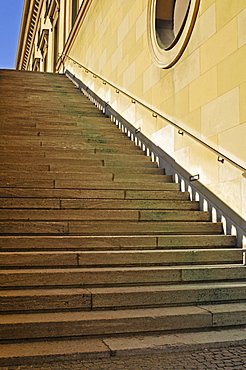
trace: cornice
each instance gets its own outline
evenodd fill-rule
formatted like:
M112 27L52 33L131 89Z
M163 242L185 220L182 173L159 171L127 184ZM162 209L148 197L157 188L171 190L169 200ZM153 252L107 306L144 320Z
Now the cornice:
M25 0L23 11L21 26L20 31L20 35L18 45L16 61L16 69L26 69L29 59L29 55L33 42L33 38L35 34L35 30L39 14L40 8L40 4L41 0Z
M34 41L35 31L40 11L40 5L42 2L42 0L25 0L23 11L17 54L16 61L16 69L26 69L29 61L31 48ZM81 5L76 20L70 33L67 40L63 50L63 54L68 54L71 48L82 23L83 23L84 19L93 0L84 0ZM49 10L49 17L53 15L56 9L59 9L60 0L51 0ZM57 68L59 69L62 62L61 57L58 62Z

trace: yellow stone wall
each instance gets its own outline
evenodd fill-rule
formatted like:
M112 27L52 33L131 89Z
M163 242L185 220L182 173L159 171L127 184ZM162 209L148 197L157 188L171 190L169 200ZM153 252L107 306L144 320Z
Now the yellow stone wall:
M245 167L246 163L246 70L245 66L246 54L246 0L201 0L199 14L189 44L180 60L171 69L160 69L153 64L149 52L147 40L147 0L131 0L93 1L69 54L73 58L122 89L174 121L213 147ZM177 130L159 118L153 118L149 111L132 104L130 100L116 94L81 70L67 61L67 67L84 80L107 100L137 127L155 142L174 157L177 161L193 174L199 173L201 181L216 193L240 214L246 217L246 181L241 172L227 163L221 164L216 155L184 135L179 135Z
M178 124L205 142L245 167L246 167L246 70L245 66L246 54L246 0L201 0L198 17L188 45L180 59L173 67L166 69L157 68L151 59L147 39L147 12L148 0L91 0L82 22L77 27L73 41L66 45L70 30L67 21L61 20L60 33L64 35L59 47L60 52L64 49L68 55L121 89ZM242 172L226 162L223 164L217 161L218 156L187 136L178 134L178 130L159 117L153 117L151 112L136 104L132 104L130 99L118 94L112 89L67 59L65 63L65 67L85 82L110 104L146 135L170 154L193 175L199 173L201 182L205 184L231 206L239 214L246 218L246 178L242 177ZM61 0L60 17L69 16L69 11L64 12L65 0Z

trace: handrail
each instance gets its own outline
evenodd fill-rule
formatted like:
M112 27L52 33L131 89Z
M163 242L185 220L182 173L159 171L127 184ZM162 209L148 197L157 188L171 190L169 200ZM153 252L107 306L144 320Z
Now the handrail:
M92 74L94 78L98 78L102 80L103 84L107 84L116 90L117 93L121 93L128 97L133 103L137 103L139 104L151 112L153 117L159 117L163 119L173 126L178 129L178 131L181 135L186 134L194 140L214 153L218 156L218 161L224 164L224 160L225 160L235 167L243 172L242 176L246 177L246 168L245 168L234 161L214 148L186 130L168 118L164 116L160 113L151 108L144 103L132 96L127 93L102 77L80 63L68 55L61 53L59 59L64 56L64 59L59 62L63 63L65 58L70 59L73 63L78 65L79 67L84 69L86 73Z
M159 168L165 169L165 173L172 176L174 182L179 183L181 191L186 191L190 193L190 200L198 200L200 205L200 210L209 211L211 215L211 221L221 221L223 225L224 233L228 235L236 235L237 245L240 249L244 246L246 241L246 221L201 183L193 176L182 167L169 155L165 151L155 144L125 119L107 103L94 92L90 88L66 68L65 74L88 99L94 103L99 110L101 110L105 117L109 117L114 124L141 150L150 157L152 161L157 163ZM245 254L244 263L246 265L246 252Z

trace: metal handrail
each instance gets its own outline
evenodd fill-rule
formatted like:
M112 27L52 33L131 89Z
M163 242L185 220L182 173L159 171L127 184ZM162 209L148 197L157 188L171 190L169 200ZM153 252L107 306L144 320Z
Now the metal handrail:
M65 74L89 100L93 102L98 109L102 111L105 117L109 117L116 126L147 155L151 158L152 161L158 163L158 167L165 169L165 173L173 177L173 181L180 184L180 190L190 192L190 200L199 200L200 206L200 210L210 211L211 216L211 220L215 222L220 220L223 224L223 228L226 235L236 235L237 245L240 249L245 244L246 236L246 221L214 194L197 180L196 176L192 176L161 148L156 145L122 117L108 104L72 73L66 69ZM244 263L246 265L246 252L245 254Z
M188 135L188 136L214 153L218 156L218 161L222 163L226 160L228 162L235 167L243 172L242 176L246 177L246 168L245 168L234 161L211 146L200 139L171 120L160 113L154 110L141 101L130 95L121 89L94 72L77 61L68 55L66 54L59 54L60 58L63 57L70 59L72 62L85 70L85 72L92 74L94 78L98 78L102 81L104 85L106 84L110 86L115 89L117 93L121 93L130 99L131 99L132 103L137 103L151 112L153 117L159 117L163 119L176 128L177 128L179 133L183 135L184 134Z

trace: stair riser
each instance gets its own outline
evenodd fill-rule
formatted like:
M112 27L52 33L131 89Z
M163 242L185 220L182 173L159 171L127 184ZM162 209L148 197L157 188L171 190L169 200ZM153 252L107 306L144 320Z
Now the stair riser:
M64 271L62 270L51 270L47 269L43 271L37 270L23 271L19 270L9 271L7 270L0 273L1 288L36 287L78 287L124 285L132 285L159 284L200 282L219 281L227 281L239 279L246 280L246 271L242 266L234 267L229 277L227 268L218 268L204 267L193 269L183 269L182 267L168 268L163 267L158 268L126 269L107 269L103 270L98 268L90 270L80 269L76 271L72 269Z
M20 296L12 294L11 296L5 296L0 293L0 300L1 312L5 313L16 312L22 313L29 312L29 313L37 311L41 312L50 311L65 311L74 310L91 311L91 294L87 291L81 289L81 292L76 294L72 292L70 293L63 292L59 294L57 293L51 294L48 292L42 296L42 292L37 292L30 296L27 291L25 296Z
M205 288L193 288L187 289L177 288L173 290L169 289L165 290L156 289L152 291L147 287L145 291L140 291L136 288L136 292L120 294L116 292L100 294L99 290L96 294L85 289L81 289L79 293L74 292L74 289L69 292L65 289L53 292L39 290L29 293L29 291L20 291L20 293L13 291L9 293L0 292L0 302L1 312L5 313L13 313L17 312L26 313L31 313L36 311L43 312L48 312L53 311L62 312L72 310L92 311L105 310L118 310L134 308L140 309L154 307L170 307L206 304L220 304L230 302L245 302L246 298L246 291L245 285L240 287L218 287L203 289Z
M163 177L164 173L164 170L155 168L147 167L138 168L130 167L120 167L93 166L87 166L83 167L79 166L56 166L48 165L32 166L32 168L28 165L24 165L20 164L16 165L9 164L9 168L7 170L5 165L0 166L0 171L4 171L4 176L9 178L16 177L18 171L18 177L26 178L30 177L41 178L39 177L46 178L44 177L51 178L49 177L60 178L78 178L90 176L99 177L103 174L107 173L116 174L124 174L124 176L136 174L136 181L138 175L147 174L151 176L156 175L162 175L162 180L166 178ZM32 171L32 176L31 176L29 171Z
M220 223L211 225L205 222L170 222L143 222L114 222L108 221L102 222L84 221L72 221L68 222L64 221L56 222L34 221L30 222L4 221L0 221L0 225L1 235L12 234L12 235L23 234L31 235L29 234L46 235L53 234L60 235L64 234L69 235L150 235L157 234L176 235L177 233L181 235L189 234L193 235L218 234L222 234L222 226Z
M87 199L83 200L73 199L70 200L66 199L48 199L16 198L18 199L10 198L1 198L0 208L11 208L34 209L95 209L142 209L146 209L179 210L199 210L199 202L179 201L157 201L151 200L147 201L143 200L129 200L101 199L100 202L96 199Z
M31 128L25 129L24 128L20 129L18 125L12 125L11 130L9 126L5 129L0 125L0 136L11 141L13 139L21 138L25 138L30 139L38 137L43 139L54 140L60 138L72 138L84 140L88 138L103 138L105 137L118 140L122 138L126 139L125 135L118 130L114 128L114 126L102 129L98 128L92 128L79 127L81 128L74 127L74 129L67 130L63 128L64 129L47 129L40 129L36 128L30 129Z
M108 167L107 169L99 172L95 171L84 172L82 173L76 172L72 173L60 172L35 172L30 174L29 172L6 172L1 178L0 184L4 186L10 182L16 183L15 182L16 177L18 173L18 181L21 187L21 182L31 181L34 176L36 180L48 180L52 179L53 181L66 180L70 180L71 178L75 181L103 181L124 182L147 182L147 177L150 183L156 183L170 182L171 180L170 176L161 175L160 173L148 173L148 177L144 172L138 171L137 170L135 175L132 173L135 171L114 171L114 167L110 168Z
M81 173L84 168L91 167L99 167L111 169L111 170L116 167L118 169L126 167L135 168L138 170L145 169L156 169L158 173L158 171L156 163L148 161L137 161L129 159L125 161L105 159L101 156L92 155L90 159L72 159L54 158L56 159L48 158L43 158L43 152L41 157L35 157L35 166L33 166L33 162L32 153L28 157L20 155L18 161L20 161L20 171L23 164L31 169L35 169L37 165L49 170L54 171L58 169L66 172L66 168L72 172L77 172L80 167ZM1 166L11 170L18 167L16 158L7 157L9 158L1 158L2 161Z
M1 161L9 161L13 162L16 157L20 158L20 157L30 161L30 155L37 157L43 157L51 159L62 159L75 160L73 159L81 160L81 156L86 159L90 159L91 155L95 155L101 158L110 159L117 154L117 158L121 158L128 162L133 157L134 161L139 161L147 162L151 162L150 157L146 156L143 151L135 147L129 148L123 154L121 150L110 148L99 148L91 146L90 148L74 149L49 147L43 148L38 146L10 145L0 145L0 156L3 160Z
M120 148L124 152L128 147L132 147L133 143L125 138L125 142L122 143L122 139L124 142L124 137L117 140L112 138L112 140L108 139L103 141L98 140L95 138L86 139L80 138L81 139L70 138L63 136L60 140L51 138L50 139L42 137L36 136L38 137L27 137L21 140L16 138L0 138L0 145L3 146L11 145L18 146L18 145L39 146L43 149L47 146L54 146L58 148L62 147L73 148L90 148L93 144L100 148L105 148L105 146L109 146L114 148L116 147Z
M20 339L57 338L96 335L121 334L125 333L160 332L176 332L186 329L190 330L205 329L211 329L215 327L220 327L233 325L245 325L246 321L244 313L239 313L237 319L234 318L228 313L226 323L223 326L223 322L216 324L216 316L213 323L212 315L206 312L196 312L198 313L182 314L176 316L170 315L154 317L153 316L128 318L92 320L89 321L85 320L70 321L52 322L32 322L24 324L20 323L6 324L0 326L0 334L5 340Z
M123 309L147 307L164 307L168 306L173 307L182 305L186 306L191 305L225 303L234 301L235 302L245 302L246 297L245 286L237 288L226 288L196 289L194 291L192 285L189 291L185 290L163 291L149 291L148 288L146 292L138 292L137 289L133 292L128 294L127 293L119 294L115 293L110 295L110 293L103 295L98 290L97 294L93 294L93 288L92 291L92 310L99 310L105 309L109 310L114 309L120 310Z
M52 165L56 165L64 166L66 163L69 168L70 165L74 165L81 166L81 168L93 166L93 167L96 166L100 167L104 166L104 164L103 159L99 158L92 159L94 158L87 159L85 158L84 160L80 159L74 159L68 160L58 159L52 160ZM37 166L43 166L43 168L48 168L46 169L50 170L50 164L51 160L42 157L38 158L35 158L35 164L33 163L33 159L31 154L27 157L23 156L20 156L21 160L20 162L20 166L25 166L31 170L35 168ZM10 157L2 158L1 168L6 166L7 170L13 168L18 168L18 162L16 162L16 158L11 159Z
M36 221L40 220L53 221L68 221L72 220L85 221L91 220L92 221L103 220L107 221L112 220L118 221L119 220L138 222L151 221L197 221L195 222L204 221L210 221L210 215L208 212L196 211L174 211L152 210L124 210L93 209L71 210L72 209L64 210L63 209L57 210L16 210L0 209L0 220L21 221Z
M0 188L0 197L3 198L7 197L12 198L54 198L58 199L62 198L73 199L105 199L148 200L166 200L189 201L189 193L183 193L178 191L178 184L169 183L165 183L161 185L163 190L155 191L151 191L147 190L145 191L117 189L113 189L111 184L101 189L97 189L95 190L87 188L81 189L53 189L17 188L16 189L10 188Z
M98 190L101 189L107 189L138 190L140 188L148 190L152 189L156 191L166 190L173 189L173 184L169 187L165 186L165 182L158 181L154 181L150 182L146 180L146 175L144 178L137 182L131 182L135 180L134 177L125 182L123 178L121 179L119 178L109 181L100 182L97 176L96 181L92 180L85 181L87 179L77 180L68 180L64 179L56 180L29 180L24 178L22 179L8 179L0 181L0 188L16 187L22 188L33 188L54 189L52 188L61 189L91 189L93 188ZM182 193L178 194L176 199L186 199L188 198L187 194ZM159 199L153 194L147 194L147 199Z
M6 340L17 339L59 338L64 337L81 337L86 336L131 333L161 331L169 331L187 329L203 329L212 327L211 318L201 314L199 315L190 315L190 317L182 316L175 318L165 317L156 319L152 317L141 319L136 318L130 319L95 321L87 322L85 321L67 322L49 323L51 322L43 323L17 324L0 326L0 336Z
M100 237L74 236L57 236L53 237L41 236L42 237L34 236L14 236L0 236L0 247L2 251L21 251L44 250L48 251L57 250L61 251L64 250L88 250L92 251L103 250L109 250L160 249L168 249L172 250L198 248L196 249L221 248L231 248L235 247L235 237L226 235L212 235L192 236L142 236L112 236Z
M243 251L234 249L236 250L216 250L202 251L198 250L178 251L155 251L113 252L59 252L55 253L49 252L44 253L32 252L1 253L0 267L4 268L13 267L26 267L30 266L35 267L81 266L87 267L90 266L122 266L171 265L212 264L235 263L242 263L242 259Z
M95 139L83 139L69 138L64 136L60 138L60 140L55 141L51 139L50 140L42 138L38 136L37 137L28 139L29 138L21 139L8 139L0 138L0 146L17 145L27 145L41 147L43 150L47 146L54 146L58 148L63 147L70 147L77 146L80 148L89 148L93 145L100 148L100 147L104 148L105 146L114 147L116 146L121 148L122 152L126 151L128 147L132 147L133 143L127 140L125 143L120 140L111 140L109 139L104 141L100 141Z

